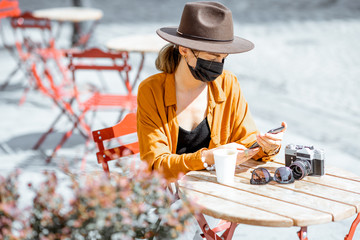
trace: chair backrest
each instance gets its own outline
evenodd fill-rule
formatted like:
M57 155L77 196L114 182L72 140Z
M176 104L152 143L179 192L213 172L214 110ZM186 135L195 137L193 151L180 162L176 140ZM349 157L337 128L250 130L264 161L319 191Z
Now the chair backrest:
M96 154L97 159L99 164L101 164L105 172L109 174L109 170L108 161L114 160L124 156L135 154L139 153L139 144L137 140L133 140L133 142L122 144L119 141L119 146L112 148L105 148L104 142L124 136L131 134L136 134L137 130L136 123L136 113L128 113L121 121L114 126L98 130L92 131L93 139L98 147L98 151Z
M70 51L65 54L69 59L69 63L68 68L72 73L72 77L75 82L76 77L75 72L82 70L100 70L98 71L106 70L110 70L119 72L121 78L123 78L126 88L131 90L129 79L129 73L132 67L128 64L128 60L129 56L127 51L105 51L98 48L93 48L82 51ZM105 63L105 61L100 62L95 60L110 60ZM125 73L124 78L120 73Z
M34 16L31 12L27 11L15 17L12 17L11 22L11 26L14 28L31 28L44 29L51 30L51 20L46 18L39 18Z
M1 1L0 2L0 19L3 18L10 17L14 17L20 15L21 11L19 7L19 4L17 0L3 0Z
M98 48L93 48L80 51L70 51L65 54L69 59L69 67L72 71L81 70L107 70L126 71L130 71L131 69L127 62L128 58L128 52L124 51L117 52L105 51ZM112 65L89 63L84 63L83 59L111 59L113 64ZM120 65L115 61L118 59L122 59L124 61Z
M54 47L55 40L52 34L51 20L46 18L41 18L35 17L31 12L27 11L19 15L11 18L10 23L13 30L15 42L18 52L21 52L24 47L27 52L31 52L35 49Z

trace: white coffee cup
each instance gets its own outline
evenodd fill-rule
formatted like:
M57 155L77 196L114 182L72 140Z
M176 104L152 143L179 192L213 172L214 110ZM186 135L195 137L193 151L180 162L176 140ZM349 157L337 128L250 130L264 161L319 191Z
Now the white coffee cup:
M238 151L234 149L218 149L213 151L214 158L215 162L215 168L216 172L217 180L220 183L226 184L230 184L234 182L234 176L235 172L236 162Z

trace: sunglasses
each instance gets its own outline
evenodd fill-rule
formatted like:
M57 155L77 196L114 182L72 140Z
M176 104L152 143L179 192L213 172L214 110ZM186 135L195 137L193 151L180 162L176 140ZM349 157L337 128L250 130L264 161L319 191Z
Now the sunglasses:
M275 181L278 183L284 184L293 183L294 179L292 170L288 167L281 167L277 168L273 177L272 177L267 169L261 167L254 170L253 170L251 178L250 183L256 185L261 185L266 184L271 181Z

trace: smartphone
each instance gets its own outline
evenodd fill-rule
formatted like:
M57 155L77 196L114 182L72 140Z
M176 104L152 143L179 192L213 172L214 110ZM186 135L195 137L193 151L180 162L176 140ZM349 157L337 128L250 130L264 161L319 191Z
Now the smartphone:
M280 126L282 127L275 128L268 131L267 133L270 133L275 134L281 132L284 128L284 126ZM254 148L259 147L259 145L256 141L254 144L249 147L249 149L253 149Z

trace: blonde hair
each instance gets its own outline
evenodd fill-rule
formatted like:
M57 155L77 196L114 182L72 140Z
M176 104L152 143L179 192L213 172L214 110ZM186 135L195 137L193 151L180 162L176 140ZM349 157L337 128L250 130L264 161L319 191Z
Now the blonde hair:
M174 73L181 59L181 56L179 52L179 47L176 45L171 44L167 44L161 49L155 62L155 65L158 70L167 73Z

